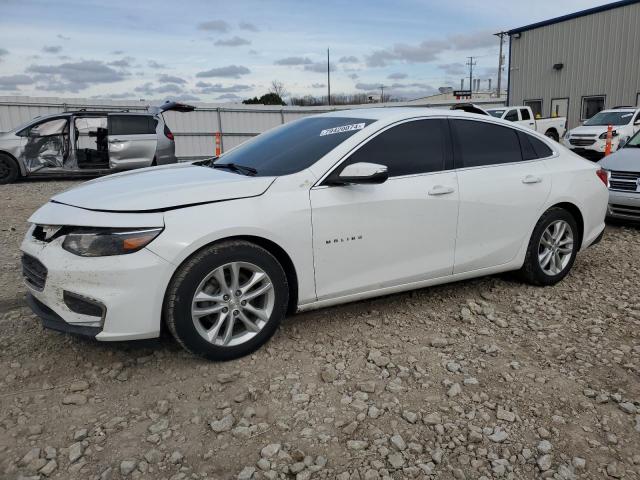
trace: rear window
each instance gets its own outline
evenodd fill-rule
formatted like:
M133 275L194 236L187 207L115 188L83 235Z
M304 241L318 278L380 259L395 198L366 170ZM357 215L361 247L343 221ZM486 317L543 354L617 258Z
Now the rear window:
M145 115L109 115L109 135L125 135L148 134L155 134L156 130L157 120L151 116Z
M227 164L232 163L257 169L257 176L275 176L291 174L309 167L325 155L347 139L375 121L370 119L342 117L307 117L262 134L224 154L214 163L219 164Z

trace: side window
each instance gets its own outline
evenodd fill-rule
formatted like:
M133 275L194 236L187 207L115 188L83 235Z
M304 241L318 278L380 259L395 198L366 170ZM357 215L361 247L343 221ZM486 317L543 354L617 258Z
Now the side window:
M517 131L511 128L481 121L456 119L451 121L454 135L457 166L462 167L470 167L494 165L522 161L522 156Z
M391 128L378 135L366 143L353 154L342 164L342 168L348 165L361 162L375 163L387 166L390 177L440 171L444 169L447 142L446 121L437 119L427 119L407 122Z
M148 134L154 134L157 122L153 117L146 115L109 115L109 135L125 135Z
M553 154L552 150L543 142L531 135L519 131L518 135L520 142L523 160L529 160L548 157Z
M43 122L38 124L34 126L29 129L29 136L38 137L44 137L48 136L61 135L66 132L67 128L67 119L60 119L60 118Z
M515 122L519 121L518 120L518 114L516 109L512 109L505 115L504 119L508 121Z
M523 109L520 109L521 119L524 120L530 120L531 116L530 118L529 110L525 108L521 108Z

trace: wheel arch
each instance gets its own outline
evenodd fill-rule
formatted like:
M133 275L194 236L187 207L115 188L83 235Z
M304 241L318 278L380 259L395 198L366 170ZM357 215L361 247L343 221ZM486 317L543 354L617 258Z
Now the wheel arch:
M554 135L558 140L559 142L560 137L558 129L555 127L549 127L545 132L545 136L549 136L548 134L550 133Z
M553 208L561 208L569 212L574 218L576 222L578 229L578 244L581 249L584 235L584 219L583 215L578 206L573 203L569 202L561 202L550 206L547 210Z
M23 164L12 154L7 151L1 150L0 151L0 155L4 155L8 157L15 162L17 166L20 173L20 177L22 177L26 176L26 169L25 169Z
M204 249L213 245L229 241L239 240L249 242L259 246L265 249L275 257L281 265L285 273L289 287L289 303L287 307L287 314L293 313L297 310L299 285L298 280L298 275L293 262L288 253L279 245L273 241L263 237L252 235L233 235L217 239L199 247L199 248L192 252L177 265L166 288L167 290L171 282L179 268L190 259Z

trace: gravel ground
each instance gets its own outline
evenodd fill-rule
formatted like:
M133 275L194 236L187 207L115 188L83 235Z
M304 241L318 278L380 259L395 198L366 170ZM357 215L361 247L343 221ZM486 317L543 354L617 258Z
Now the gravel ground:
M249 357L226 363L210 363L186 354L170 339L130 344L103 344L43 330L24 304L18 249L29 214L53 193L72 186L73 182L25 182L0 187L4 216L0 231L2 271L0 281L0 478L115 479L317 479L364 480L409 478L472 479L505 478L640 478L640 228L610 225L601 244L580 255L568 279L553 288L536 288L520 284L504 275L416 291L290 317L267 346Z

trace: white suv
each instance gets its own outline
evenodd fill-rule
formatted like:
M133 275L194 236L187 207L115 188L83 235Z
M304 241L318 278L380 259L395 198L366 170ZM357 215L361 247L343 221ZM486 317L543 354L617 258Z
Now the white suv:
M613 125L612 152L616 150L640 130L640 108L628 107L618 107L610 110L603 110L584 122L584 124L567 132L563 140L564 145L580 155L596 160L601 159L605 152L607 131L609 125Z

